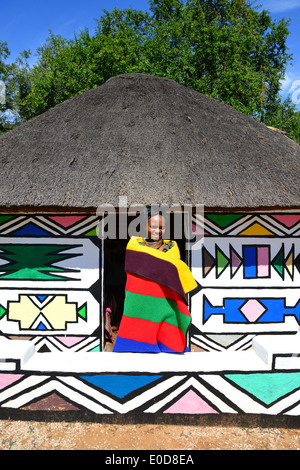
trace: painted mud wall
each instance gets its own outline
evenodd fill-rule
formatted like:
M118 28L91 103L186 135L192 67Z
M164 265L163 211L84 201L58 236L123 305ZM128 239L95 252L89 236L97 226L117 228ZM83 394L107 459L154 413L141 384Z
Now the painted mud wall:
M192 343L207 351L245 350L251 347L252 340L256 335L292 333L298 331L300 318L300 298L299 294L300 278L300 214L271 214L267 213L257 214L215 214L206 214L203 220L194 220L194 230L204 234L204 244L201 240L192 251L192 262L193 274L202 287L201 292L192 299L193 328L192 333Z
M0 372L0 410L41 411L86 411L98 414L166 414L258 414L298 416L300 412L300 342L297 335L299 320L299 255L300 214L206 214L203 220L194 220L194 229L205 234L204 243L192 251L192 269L202 289L192 300L192 344L206 352L185 354L181 356L164 354L158 356L102 352L101 283L102 268L101 243L96 234L98 219L91 215L2 215L0 219Z
M10 339L23 339L30 340L39 352L60 351L100 351L101 345L101 248L101 242L95 233L99 220L96 216L76 215L7 215L0 215L0 333Z

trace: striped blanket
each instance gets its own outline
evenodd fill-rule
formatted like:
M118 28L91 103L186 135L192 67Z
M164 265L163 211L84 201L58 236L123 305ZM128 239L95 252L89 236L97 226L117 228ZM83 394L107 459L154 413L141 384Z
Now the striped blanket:
M125 270L127 274L127 280L125 290L125 299L123 315L114 348L114 352L173 353L182 353L187 351L187 333L191 319L187 304L186 294L196 288L197 284L192 275L187 265L181 260L178 245L174 241L172 248L165 252L144 246L141 238L132 237L127 246L125 264Z

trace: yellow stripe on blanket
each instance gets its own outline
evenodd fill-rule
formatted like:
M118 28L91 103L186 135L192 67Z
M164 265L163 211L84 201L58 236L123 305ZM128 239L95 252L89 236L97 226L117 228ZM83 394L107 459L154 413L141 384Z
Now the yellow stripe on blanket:
M176 267L184 292L187 293L197 288L198 285L193 276L187 264L183 262L180 258L180 252L177 243L173 241L174 246L172 248L165 252L142 245L143 239L140 237L132 237L129 241L127 246L127 250L130 250L149 254L159 259L170 262ZM167 243L171 240L164 240L164 243Z

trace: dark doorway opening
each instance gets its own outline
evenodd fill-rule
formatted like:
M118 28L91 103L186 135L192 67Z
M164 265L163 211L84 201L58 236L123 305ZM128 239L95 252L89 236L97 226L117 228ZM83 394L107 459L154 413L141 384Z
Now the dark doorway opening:
M113 349L113 345L122 316L125 296L126 274L124 269L126 248L129 238L125 239L112 239L106 238L104 241L104 289L105 309L108 305L111 310L111 315L112 343L108 342L105 346L105 350L109 351ZM186 242L184 237L179 238L174 236L173 223L172 224L174 215L171 212L170 217L170 225L171 229L169 238L177 242L180 252L182 260L189 264L188 253L186 250ZM117 217L117 228L116 233L119 234L119 217ZM135 217L128 217L128 223Z

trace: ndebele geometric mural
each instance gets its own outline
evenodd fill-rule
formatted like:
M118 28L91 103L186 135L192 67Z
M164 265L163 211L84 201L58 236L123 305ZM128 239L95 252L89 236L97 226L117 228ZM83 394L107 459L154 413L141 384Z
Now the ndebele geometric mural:
M203 220L194 220L194 229L204 233L204 243L199 242L199 247L195 246L192 251L192 268L194 276L203 288L192 300L193 334L192 342L206 350L247 349L256 334L296 332L299 328L300 320L300 296L299 292L300 278L300 214L269 214L206 214Z
M299 416L300 412L300 342L295 334L299 328L299 295L300 214L205 214L202 219L194 218L194 231L205 236L191 252L192 271L201 288L192 299L192 328L190 333L191 345L199 351L183 354L129 354L100 352L102 345L101 290L103 245L97 235L98 217L91 215L0 215L0 328L2 336L0 342L0 410L75 412L82 410L100 415L125 414L198 415L251 414ZM265 352L264 338L267 334L275 349ZM276 340L272 343L272 334L276 334ZM282 345L288 344L287 351Z
M0 220L0 329L3 335L12 339L29 339L34 343L38 351L99 351L101 340L101 319L100 304L101 288L99 281L101 276L100 241L96 234L96 228L100 220L97 216L75 215L68 216L60 215L27 216L21 215L1 215Z

